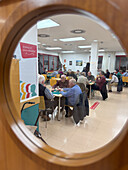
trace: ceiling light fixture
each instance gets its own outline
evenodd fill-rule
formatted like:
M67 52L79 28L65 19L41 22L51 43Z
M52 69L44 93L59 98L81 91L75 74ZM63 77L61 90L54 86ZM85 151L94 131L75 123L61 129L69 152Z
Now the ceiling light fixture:
M63 42L78 41L85 40L85 38L81 37L74 37L72 38L68 38L58 39Z
M45 38L50 37L50 35L46 34L38 34L38 37Z
M53 39L53 41L59 41L57 39Z
M37 42L37 44L42 44L39 42Z
M91 48L91 46L89 45L87 46L78 46L78 48Z
M101 49L97 51L101 52L104 52L106 50L103 49Z
M74 53L76 51L63 51L60 53Z
M60 26L60 24L59 24L54 21L50 19L47 19L37 22L37 29L41 29L53 27Z
M61 50L63 48L57 47L48 47L45 49L50 50Z
M76 29L69 32L76 34L80 34L85 33L85 30L80 29Z

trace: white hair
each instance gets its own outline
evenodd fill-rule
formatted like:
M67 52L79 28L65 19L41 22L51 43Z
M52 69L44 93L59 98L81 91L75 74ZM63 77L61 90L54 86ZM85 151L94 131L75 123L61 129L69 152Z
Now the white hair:
M62 77L66 78L66 75L61 75L61 79Z
M45 82L45 77L42 75L38 75L38 78L39 84L42 84L42 82Z
M76 84L76 80L75 79L71 79L69 80L71 84L75 85Z

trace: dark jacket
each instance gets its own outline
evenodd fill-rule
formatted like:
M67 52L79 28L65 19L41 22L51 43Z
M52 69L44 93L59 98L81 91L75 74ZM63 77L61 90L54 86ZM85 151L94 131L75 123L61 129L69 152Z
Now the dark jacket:
M103 99L104 101L107 97L108 98L107 90L106 86L106 82L105 82L102 87L100 91Z
M74 107L73 108L73 117L76 124L81 120L83 120L86 115L89 115L89 105L87 96L88 95L84 92L80 94L76 103Z

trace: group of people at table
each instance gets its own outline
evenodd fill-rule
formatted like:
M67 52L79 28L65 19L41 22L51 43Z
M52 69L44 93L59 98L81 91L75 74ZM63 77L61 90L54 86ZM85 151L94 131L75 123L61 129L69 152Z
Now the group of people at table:
M120 72L118 72L115 76L115 73L111 73L111 79L108 83L105 79L110 77L110 73L107 69L105 74L103 71L98 72L100 73L99 74L95 80L95 78L91 73L89 70L86 77L85 72L81 72L80 74L79 69L76 73L76 74L70 70L69 70L67 74L67 76L73 77L69 80L66 79L66 75L62 74L61 77L61 79L53 86L51 90L48 89L45 84L45 78L43 75L39 75L39 96L44 96L45 104L48 107L53 108L52 112L58 105L58 98L53 95L53 91L56 90L62 95L61 100L61 111L64 115L65 111L66 111L65 117L70 117L71 115L71 113L69 107L66 105L74 106L78 97L82 92L82 91L79 85L77 84L81 83L84 84L87 95L89 98L90 92L90 85L92 90L99 90L101 93L103 100L106 100L107 96L108 98L106 87L107 82L108 84L108 88L109 92L113 92L112 91L111 87L114 85L117 85L120 78L122 76ZM45 120L50 120L49 116L47 115L42 114L42 118Z

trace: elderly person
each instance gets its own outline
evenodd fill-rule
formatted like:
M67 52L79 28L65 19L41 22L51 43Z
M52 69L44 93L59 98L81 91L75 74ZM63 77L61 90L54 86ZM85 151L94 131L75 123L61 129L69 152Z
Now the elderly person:
M105 82L106 84L106 79L104 75L104 72L102 71L100 71L99 75L98 75L96 80L96 84L94 84L91 86L93 90L99 90L101 93L104 101L108 96L107 95L106 85ZM88 97L89 97L90 89L89 87Z
M61 90L61 94L65 97L66 97L66 105L69 105L74 106L75 105L78 98L78 97L82 92L80 88L76 83L76 80L74 79L70 79L69 82L69 88L63 88L65 89ZM69 109L67 106L65 107L66 113L65 117L69 117L68 113L68 109Z
M90 73L92 72L88 72L87 78L89 82L95 82L95 77Z
M53 108L51 109L55 108L56 105L54 100L51 100L55 97L53 95L45 85L44 82L45 84L45 77L42 75L38 75L39 85L39 96L44 96L45 104L46 107L49 108ZM47 116L43 114L42 117L44 120L44 121L49 120L50 120L49 116Z
M85 86L86 88L86 86L89 82L87 78L86 76L85 78L85 72L82 72L80 77L79 75L77 82L79 83L83 83Z
M66 75L61 75L61 80L57 81L57 83L52 87L55 88L57 87L62 88L68 88L69 82L70 81L66 80Z

